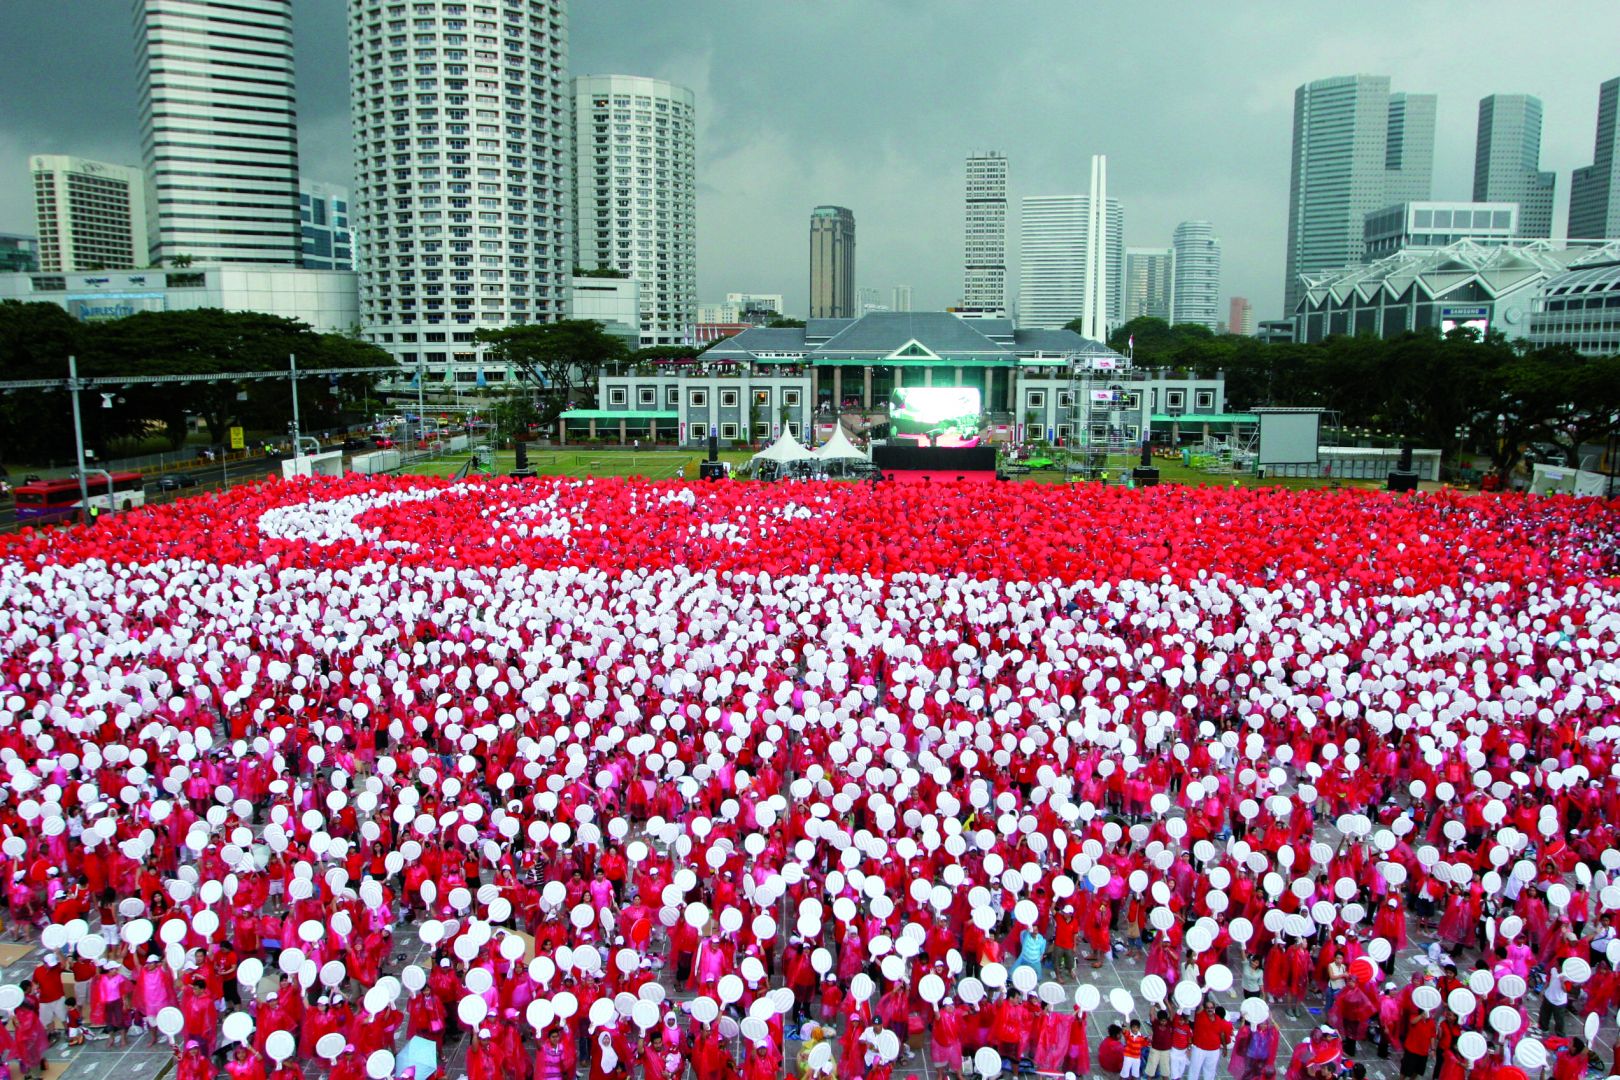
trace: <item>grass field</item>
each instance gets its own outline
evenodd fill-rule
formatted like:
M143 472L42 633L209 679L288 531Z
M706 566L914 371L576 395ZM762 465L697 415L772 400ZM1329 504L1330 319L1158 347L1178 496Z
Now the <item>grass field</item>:
M1209 473L1199 469L1184 466L1178 462L1154 461L1160 473L1160 483L1199 486L1278 487L1292 490L1312 490L1332 487L1382 489L1383 483L1367 480L1341 480L1336 483L1325 478L1259 478L1250 473L1238 474ZM1055 470L1043 470L1030 474L1028 479L1038 482L1060 484L1068 481L1063 472ZM1116 478L1120 472L1116 468L1112 473Z
M686 477L696 479L700 454L677 451L639 451L541 450L528 453L529 466L539 474L581 478L595 476L609 477L638 476L653 479L672 479L683 470ZM450 476L457 472L467 461L471 454L460 453L410 464L401 471L409 475ZM496 454L493 466L485 459L485 468L477 471L506 475L515 468L515 454L503 451ZM735 462L746 460L748 455L721 455Z
M530 465L538 474L579 478L639 476L654 479L672 479L683 469L685 478L696 479L703 455L699 452L594 450L532 450L528 456ZM1329 480L1317 478L1257 478L1252 475L1212 474L1174 462L1159 461L1161 483L1174 484L1255 487L1281 487L1294 490L1329 488ZM471 455L462 453L414 463L401 471L410 475L449 476L455 474ZM506 475L515 468L515 455L504 451L497 454L491 468L488 461L480 471ZM1069 479L1059 470L1042 470L1030 474L1023 479L1035 483L1063 484ZM752 451L723 451L720 456L737 467L751 459ZM1337 486L1376 489L1384 485L1374 481L1342 480Z

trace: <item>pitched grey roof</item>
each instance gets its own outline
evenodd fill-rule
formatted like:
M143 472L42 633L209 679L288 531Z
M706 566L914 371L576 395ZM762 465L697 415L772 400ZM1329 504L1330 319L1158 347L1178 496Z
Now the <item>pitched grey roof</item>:
M1014 355L985 336L968 321L946 312L873 312L856 321L816 349L816 357L870 357L876 359L887 357L914 340L943 359L957 358L1014 362Z
M1010 318L975 318L967 321L987 337L997 340L1005 340L1014 336L1014 324Z
M1016 330L1014 340L1019 353L1039 352L1064 354L1075 353L1082 355L1116 355L1106 345L1082 337L1074 331L1063 329L1031 329Z
M753 327L720 342L704 352L704 357L712 359L735 359L744 360L764 352L806 352L805 328L781 328Z
M807 342L824 341L842 331L857 320L850 318L813 318L808 320L804 332Z
M709 348L703 355L712 360L747 360L765 353L802 353L808 361L844 358L880 360L897 352L913 340L945 361L956 360L1013 364L1018 356L1036 353L1118 356L1103 343L1090 341L1069 330L1014 329L1008 320L964 320L949 312L873 312L860 319L812 319L806 328L750 328ZM1015 344L1012 349L989 338L985 330L1004 338L1010 334Z

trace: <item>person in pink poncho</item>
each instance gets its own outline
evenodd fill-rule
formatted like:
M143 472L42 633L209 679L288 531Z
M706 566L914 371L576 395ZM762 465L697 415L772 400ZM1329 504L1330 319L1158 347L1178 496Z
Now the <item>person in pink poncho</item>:
M1234 1037L1229 1069L1234 1080L1275 1080L1276 1059L1281 1042L1281 1034L1274 1020L1268 1015L1258 1023L1244 1023Z
M959 1077L963 1066L963 1035L962 1028L964 1007L957 1004L953 998L947 996L941 999L936 1019L930 1030L930 1059L936 1071L953 1078Z

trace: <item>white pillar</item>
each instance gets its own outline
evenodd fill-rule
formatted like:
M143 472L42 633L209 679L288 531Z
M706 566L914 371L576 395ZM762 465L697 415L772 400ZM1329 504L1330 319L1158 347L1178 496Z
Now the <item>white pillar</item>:
M1091 182L1087 216L1087 244L1082 320L1082 336L1095 340L1104 340L1107 334L1108 232L1106 155L1093 155L1091 163Z

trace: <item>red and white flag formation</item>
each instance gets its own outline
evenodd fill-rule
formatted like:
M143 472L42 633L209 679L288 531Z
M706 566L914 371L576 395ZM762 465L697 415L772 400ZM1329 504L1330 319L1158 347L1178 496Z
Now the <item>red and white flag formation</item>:
M1532 1031L1532 1005L1589 1040L1610 1027L1617 1000L1620 786L1620 509L1599 501L1177 487L666 484L610 480L283 482L121 515L94 528L20 533L0 541L0 881L8 924L34 947L20 981L0 988L0 1059L38 1068L72 973L87 1024L118 1038L140 1025L171 1041L182 1080L212 1076L219 1048L231 1075L383 1077L457 1055L469 1077L678 1077L779 1076L791 1035L809 1075L885 1078L911 1042L938 1071L1087 1073L1124 1052L1110 1026L1138 1018L1203 1080L1223 1057L1243 1080L1275 1072L1278 1009L1321 1008L1322 1028L1290 1041L1299 1076L1321 1076L1358 1056L1377 1027L1400 1041L1407 1076L1437 1060L1443 1076L1584 1073L1583 1046ZM1145 976L1102 994L1088 976L1126 947L1145 953Z

